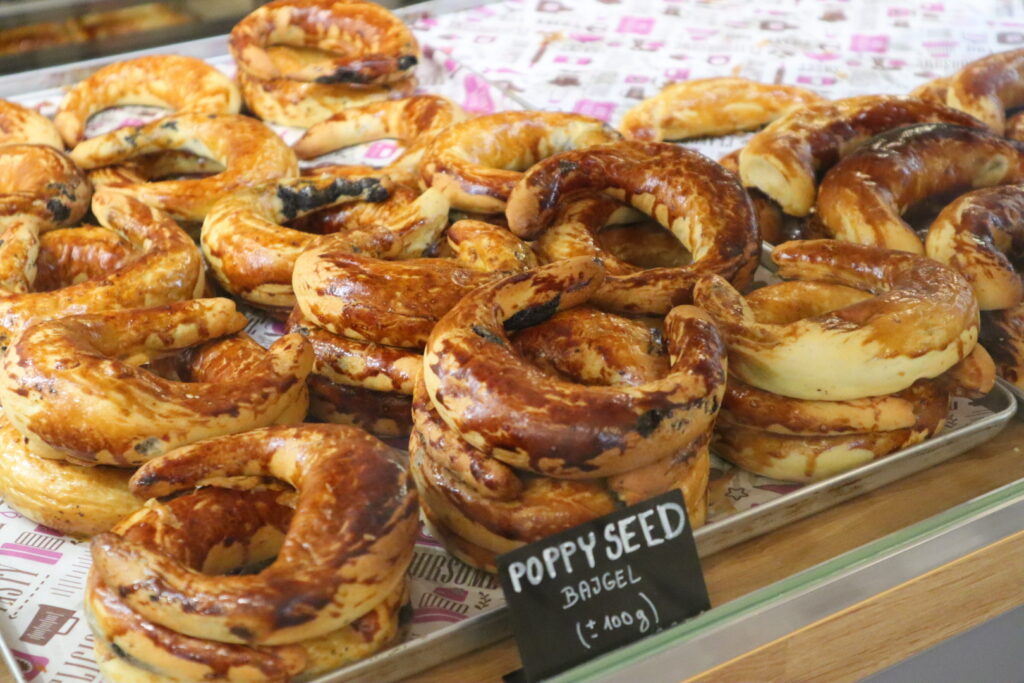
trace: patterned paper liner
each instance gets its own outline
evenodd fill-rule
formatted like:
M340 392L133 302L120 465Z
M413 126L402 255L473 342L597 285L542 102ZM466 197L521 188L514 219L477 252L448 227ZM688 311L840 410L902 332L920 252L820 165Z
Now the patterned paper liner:
M525 100L535 107L580 112L616 123L627 109L671 80L719 75L742 75L761 80L801 83L831 97L870 92L906 92L925 79L950 72L964 62L990 52L1024 44L1024 9L1009 1L987 0L969 4L888 0L835 1L779 0L507 0L463 12L418 18L413 25L428 57L417 70L422 90L449 96L471 112L482 113L520 108ZM11 646L25 680L64 683L101 680L92 653L92 637L81 613L83 584L90 562L87 544L34 524L0 501L0 634ZM460 563L424 532L418 539L411 571L413 616L405 639L414 639L504 604L504 598L493 579ZM801 486L752 475L713 457L709 517L712 522L773 500ZM159 110L130 107L104 112L90 120L89 135L154 119ZM399 151L394 143L384 140L322 160L383 165ZM248 333L266 346L282 333L282 324L248 308ZM974 422L992 413L981 406L957 400L946 430ZM18 97L21 102L52 116L63 94L58 89ZM688 143L715 158L741 145L745 135ZM234 69L227 56L209 61L230 75ZM301 131L275 126L285 140L293 143Z

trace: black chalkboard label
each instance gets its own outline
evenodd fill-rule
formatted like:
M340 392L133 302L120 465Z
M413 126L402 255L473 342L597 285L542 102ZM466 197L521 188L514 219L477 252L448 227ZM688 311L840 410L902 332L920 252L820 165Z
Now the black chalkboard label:
M501 555L497 562L499 578L511 612L512 621L527 680L535 681L559 672L711 608L681 492L675 490Z

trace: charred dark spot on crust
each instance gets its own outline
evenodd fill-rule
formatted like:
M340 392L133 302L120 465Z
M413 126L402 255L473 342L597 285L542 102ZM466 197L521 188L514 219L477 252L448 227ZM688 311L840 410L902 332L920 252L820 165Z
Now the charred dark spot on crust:
M68 206L58 199L54 198L47 201L45 206L55 221L60 222L65 220L69 217L71 212Z
M641 415L636 424L636 431L644 438L649 437L658 427L666 415L665 411L652 409Z
M578 163L566 160L560 160L558 163L558 171L560 175L566 175L578 169L579 165Z
M248 628L241 626L233 626L229 628L230 633L242 640L248 642L253 639L254 635Z
M154 473L148 472L136 480L136 486L144 488L148 488L151 487L159 481L159 477Z
M378 202L388 198L389 194L377 178L364 178L357 180L338 178L326 187L319 188L312 184L305 184L296 189L282 185L278 187L277 195L282 204L282 212L287 221L295 218L301 213L314 210L335 201L344 196L356 197L362 195L369 201Z
M511 332L523 329L541 323L553 316L558 310L560 303L561 295L560 293L543 303L525 308L508 318L504 323L504 328L506 332Z
M275 614L274 625L276 629L282 629L303 624L313 620L318 612L327 604L328 599L321 596L304 596L300 595L292 598L277 607Z
M138 443L134 447L135 451L142 455L151 455L155 453L159 450L160 440L155 437L150 437Z
M471 328L475 334L489 342L501 345L504 345L504 340L498 335L489 329L481 325L473 325Z
M136 146L137 140L141 131L137 128L128 134L124 138L124 142L128 145L133 147Z
M161 124L160 128L164 129L178 131L178 122L173 120L169 120Z
M112 653L117 657L121 659L130 659L128 653L115 643L111 641L109 644Z
M418 63L418 58L414 55L402 55L397 61L397 66L399 70L406 70L411 68Z

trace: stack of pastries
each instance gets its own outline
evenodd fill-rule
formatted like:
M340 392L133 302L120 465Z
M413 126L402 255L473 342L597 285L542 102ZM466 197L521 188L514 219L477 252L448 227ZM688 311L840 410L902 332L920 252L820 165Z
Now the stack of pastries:
M11 103L0 103L0 404L0 484L7 502L35 521L94 540L86 607L104 676L110 680L228 680L285 681L334 668L382 649L396 637L420 510L452 554L492 572L499 554L665 491L680 489L695 527L707 517L709 449L753 472L791 481L815 481L927 439L944 428L952 395L981 396L991 388L996 369L1024 386L1024 286L1013 266L1024 251L1017 224L1024 209L1024 146L1004 136L1006 110L1023 104L1024 51L993 56L910 96L864 96L829 102L806 90L729 78L676 84L628 114L620 131L580 114L526 111L471 117L444 97L412 93L419 47L403 23L373 3L355 0L275 0L244 19L231 34L238 82L197 59L149 56L105 67L70 89L53 122ZM667 140L761 128L744 147L718 163ZM88 119L102 109L137 104L162 106L167 114L141 126L94 134ZM397 138L405 151L385 168L342 165L325 157L344 147ZM274 316L290 332L264 350L247 336L236 302ZM907 218L911 204L967 190L922 231ZM770 260L782 282L754 288L764 238L775 244ZM266 123L308 128L292 148ZM374 438L409 439L407 456ZM824 238L784 242L787 233Z

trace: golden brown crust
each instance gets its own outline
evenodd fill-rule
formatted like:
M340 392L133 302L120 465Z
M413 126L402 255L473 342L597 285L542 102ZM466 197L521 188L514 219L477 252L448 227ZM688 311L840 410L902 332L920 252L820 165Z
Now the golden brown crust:
M823 98L806 89L782 84L768 84L737 77L718 77L672 83L666 86L656 95L644 100L624 115L620 128L626 139L650 141L677 140L703 136L725 135L755 129L769 123L793 108L822 102Z
M525 361L508 342L508 333L542 322L559 311L580 305L594 296L605 275L600 264L588 259L573 259L552 264L481 287L467 296L434 327L424 357L424 379L432 400L441 417L475 447L515 467L564 478L591 478L624 472L677 453L709 428L724 390L724 348L711 321L694 307L676 307L665 322L671 365L667 375L637 387L586 386L553 378Z
M298 488L297 506L275 560L260 572L238 577L195 572L181 557L154 546L113 533L98 535L92 545L95 574L118 593L129 607L144 618L188 636L249 645L283 645L321 636L352 622L382 602L404 581L418 526L417 496L395 450L357 429L335 425L304 425L296 427L271 427L209 440L178 450L143 467L132 479L133 492L144 497L160 497L212 483L233 482L242 487L254 477L276 477Z
M1024 105L1024 48L989 55L967 65L949 79L945 102L950 106L965 112L984 122L996 134L1003 135L1005 126L1005 111Z
M107 108L128 105L144 105L164 107L175 112L191 112L209 114L238 114L241 104L241 96L233 82L221 72L200 59L181 55L150 55L107 65L73 86L64 98L53 121L67 145L72 148L84 139L87 121L93 115Z
M406 438L412 429L411 406L411 396L397 392L383 392L334 382L321 375L311 375L309 379L310 395L310 413L315 419L332 424L347 425L360 428L380 438Z
M84 174L68 156L48 145L30 144L11 144L0 147L0 211L4 215L27 213L43 219L43 229L75 225L89 209L92 189Z
M924 101L942 104L946 104L946 97L948 90L950 81L950 77L939 77L919 85L910 92L910 96Z
M132 256L118 269L102 273L100 277L83 281L53 291L12 293L0 299L0 342L5 344L33 321L50 319L71 312L96 312L150 306L188 299L198 295L203 288L203 269L202 258L191 239L167 216L129 197L101 190L93 197L93 211L110 234L121 235L131 247ZM24 271L35 264L27 252L17 256L13 253L17 248L16 241L10 241L12 228L8 228L0 251L5 257L0 263L15 264ZM77 239L73 233L61 240ZM99 248L100 255L106 252L106 246Z
M784 241L785 217L780 206L761 191L755 188L745 188L749 195L756 214L760 234L762 241L774 244ZM742 150L738 149L718 159L721 165L739 176L739 156Z
M971 284L982 311L1016 307L1024 298L1024 283L1016 270L1016 264L1024 262L1024 185L1006 185L978 190L961 196L944 208L929 228L925 243L925 251L927 255L958 270Z
M178 149L211 158L224 166L224 171L205 178L160 181L149 183L110 184L108 188L134 197L177 218L199 222L219 199L237 189L254 186L281 178L298 176L298 164L294 154L277 134L256 120L245 116L179 113L140 127L123 128L82 142L71 152L71 158L83 168L90 169L118 163L135 156L172 149Z
M453 125L435 137L422 158L421 173L423 182L444 192L456 209L482 213L493 213L505 210L506 201L524 171L543 159L557 153L617 141L622 136L600 120L576 114L536 111L509 111L470 119Z
M933 123L915 125L887 132L860 147L833 167L821 182L816 207L818 217L831 236L848 241L919 253L925 253L921 241L900 215L909 207L931 196L964 188L975 188L1024 181L1024 145L975 128Z
M261 79L284 79L325 84L382 84L408 78L419 59L419 46L413 34L398 17L379 5L361 0L277 0L264 5L245 17L231 31L229 46L240 70ZM301 49L269 51L270 46L284 46Z
M143 362L244 328L246 320L227 299L204 299L151 308L73 316L36 324L20 335L5 357L4 371L0 377L0 396L8 417L38 455L77 460L89 464L139 465L181 444L271 424L305 394L304 382L312 366L312 351L300 335L289 335L278 340L251 373L230 383L206 382L199 384L167 380L138 366Z
M807 318L760 322L742 296L723 279L714 276L701 281L695 291L695 301L712 315L728 344L730 373L759 389L798 399L843 401L888 394L905 389L918 379L938 377L968 355L976 344L978 329L978 305L968 283L955 271L924 256L831 240L792 241L776 247L772 255L781 278L819 280L877 294L873 297L846 304L834 310L795 309ZM825 301L825 309L832 309L831 301Z
M757 225L749 197L733 174L700 154L669 143L624 142L557 154L531 167L511 194L506 214L512 232L526 239L535 238L556 221L558 208L582 193L604 192L659 220L692 254L692 263L684 267L641 269L619 262L598 296L599 306L621 312L664 315L675 305L690 302L694 282L708 274L719 274L745 287L757 265L760 247ZM594 235L606 224L610 210L592 212L585 204L578 215L561 217L561 222L580 221L589 235Z
M247 106L255 115L264 120L281 125L308 128L348 108L383 100L395 99L411 95L416 88L416 79L411 77L395 83L367 88L359 88L342 84L323 84L279 79L261 80L239 70L237 76L240 89Z
M816 178L866 140L882 132L905 125L928 122L940 122L983 129L983 124L970 116L941 104L896 96L860 96L809 106L794 110L774 122L752 138L740 153L740 174L744 185L758 188L775 201L790 215L806 216L814 205L816 190Z
M51 146L59 151L63 151L64 145L60 135L52 122L44 116L33 110L7 100L0 100L0 145L15 144L38 144Z
M326 120L311 126L299 140L292 145L299 159L311 159L342 148L383 139L396 139L403 148L402 154L379 171L397 181L408 181L414 184L419 178L420 162L429 143L442 131L451 125L467 117L461 108L449 99L435 95L419 95L397 100L377 102L339 112Z

